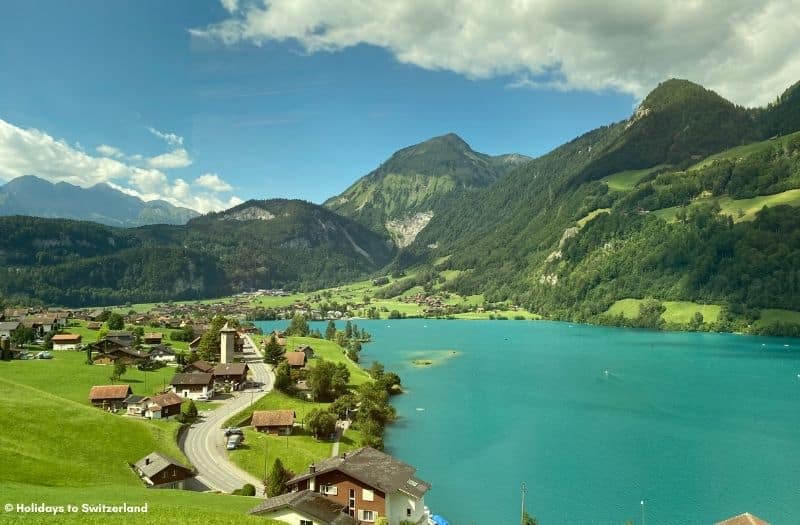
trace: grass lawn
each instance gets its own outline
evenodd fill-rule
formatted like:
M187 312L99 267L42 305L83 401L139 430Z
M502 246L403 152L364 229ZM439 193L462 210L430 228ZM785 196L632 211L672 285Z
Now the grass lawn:
M0 485L0 499L5 503L19 504L42 503L53 506L95 504L119 505L123 503L130 505L148 505L148 513L107 514L67 513L54 517L48 514L0 514L0 523L17 523L42 525L59 524L73 524L90 525L111 523L138 525L171 525L188 521L196 521L208 525L226 525L231 523L260 525L283 525L279 522L250 515L246 512L261 502L257 498L198 493L178 490L153 490L138 486L126 486L110 484L84 486L79 488L42 486L12 482ZM191 520L186 520L185 516L191 516ZM102 479L94 479L97 484Z
M12 380L16 383L27 385L88 406L88 396L90 388L95 385L111 385L110 376L113 371L113 366L95 365L85 365L85 352L77 351L54 351L52 360L29 360L23 361L15 360L2 364L8 372L3 376ZM155 371L147 372L140 371L134 366L130 366L118 384L129 384L137 395L150 395L164 390L175 373L175 367L166 366Z
M517 311L507 310L491 310L479 313L475 312L467 312L452 315L455 319L476 320L483 320L490 319L490 315L495 317L499 316L507 318L509 320L514 320L515 317L522 317L526 320L537 320L542 319L540 315L522 309Z
M333 341L306 337L287 337L287 350L290 351L303 345L309 345L314 349L315 355L319 358L336 363L344 363L348 368L350 372L350 386L357 386L371 380L367 372L351 361L345 354L342 348ZM315 366L316 360L312 358L309 362L309 366Z
M765 309L761 311L759 319L754 324L759 327L764 326L768 326L777 322L788 324L800 324L800 312L780 309Z
M649 168L637 170L630 170L616 173L608 176L602 179L607 185L609 189L617 191L627 191L631 190L645 177L654 171L667 167L668 165L663 164Z
M696 200L684 208L690 209L702 205L717 203L720 207L720 214L731 216L735 222L750 221L754 220L758 212L765 206L769 207L781 205L787 205L800 208L800 189L793 189L776 194L759 196L747 199L734 199L728 196L715 197ZM681 207L677 206L653 211L658 217L669 222L675 221Z
M180 460L187 461L174 440L180 424L173 422L152 422L111 414L85 404L65 399L49 392L7 379L6 373L0 380L0 414L5 428L0 440L0 479L3 483L12 482L58 486L77 486L95 484L99 482L121 485L139 486L139 479L128 467L127 463L136 461L156 449ZM1 363L1 368L11 363Z
M245 421L249 419L253 411L260 410L295 410L298 421L303 421L304 417L314 408L325 408L330 404L308 401L290 396L278 391L273 390L254 403L252 407L249 407L228 419L223 423L222 428L230 426L239 426Z
M707 305L686 301L663 301L662 303L666 309L662 317L667 323L680 324L686 324L690 322L695 312L699 312L703 315L704 323L709 323L716 322L721 309L719 305ZM644 301L639 299L623 299L617 301L607 310L606 315L613 316L617 316L621 314L626 318L631 319L638 317L639 313L639 305Z

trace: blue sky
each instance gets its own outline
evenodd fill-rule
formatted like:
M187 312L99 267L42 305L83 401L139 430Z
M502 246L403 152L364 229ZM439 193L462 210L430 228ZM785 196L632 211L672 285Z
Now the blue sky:
M293 197L321 203L376 167L397 149L451 131L463 137L475 150L492 154L515 152L536 156L592 128L627 118L642 95L664 77L683 76L715 86L715 75L692 70L693 62L714 59L707 51L676 66L628 64L625 50L638 42L636 32L617 42L626 29L617 18L607 29L597 13L588 29L569 22L560 4L544 13L505 13L511 21L535 15L540 26L498 27L471 2L452 16L434 1L403 4L402 12L383 13L386 3L353 12L348 2L325 10L308 0L255 2L165 1L6 2L0 21L0 171L0 181L28 172L85 186L102 180L148 199L160 197L207 212L250 198ZM787 52L767 93L748 91L746 79L737 84L732 73L717 82L720 93L744 104L770 100L798 74L797 61ZM594 57L604 44L624 46L614 56ZM639 21L668 16L669 13L633 12ZM560 44L566 30L575 31L574 44ZM686 53L670 43L665 52Z

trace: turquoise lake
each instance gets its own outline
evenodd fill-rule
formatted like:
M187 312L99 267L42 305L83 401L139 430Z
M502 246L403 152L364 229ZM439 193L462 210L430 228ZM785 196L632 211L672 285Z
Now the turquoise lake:
M647 525L711 524L747 510L774 525L800 525L800 340L716 334L675 333L584 326L565 323L518 321L355 321L370 332L375 340L363 348L362 365L377 360L401 375L407 393L392 398L400 419L387 430L386 450L418 468L418 475L433 485L425 504L455 525L515 524L520 522L520 485L527 483L526 509L544 525L642 523L642 499ZM411 365L414 359L433 359L435 364L424 368ZM258 324L269 330L288 325L284 321ZM313 323L323 331L324 323Z

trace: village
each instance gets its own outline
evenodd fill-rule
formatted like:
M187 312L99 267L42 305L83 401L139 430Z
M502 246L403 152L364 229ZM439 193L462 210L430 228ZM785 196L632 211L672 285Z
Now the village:
M121 314L102 309L52 310L5 309L0 320L0 347L3 359L22 361L42 360L47 367L72 366L75 383L81 383L85 370L106 370L109 381L84 385L84 402L110 417L169 426L182 457L171 450L154 450L126 461L145 488L232 494L257 497L248 514L297 525L375 523L394 525L445 523L443 518L431 514L423 499L431 485L415 476L415 468L380 450L381 442L362 443L365 430L356 416L362 403L354 401L362 384L380 382L347 358L345 349L329 340L295 336L280 330L264 335L250 323L244 322L245 308L236 302L156 308L149 312ZM314 369L322 370L327 362L347 379L340 392L322 392L315 388ZM343 394L348 403L342 415L330 409ZM289 384L281 385L275 376L288 369ZM333 421L333 427L314 422L314 418ZM266 469L268 457L273 469Z

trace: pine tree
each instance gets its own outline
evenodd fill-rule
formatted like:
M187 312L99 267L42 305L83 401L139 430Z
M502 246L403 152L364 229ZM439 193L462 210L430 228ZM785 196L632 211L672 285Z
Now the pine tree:
M266 480L266 493L267 497L272 497L280 495L287 492L286 485L287 481L292 478L292 473L284 468L280 458L276 458Z
M265 353L264 362L271 364L276 365L281 362L284 358L284 353L282 348L278 343L276 338L274 334L272 334L265 348Z
M350 340L353 336L353 329L351 321L347 321L345 327L345 338Z
M331 320L330 320L327 325L325 332L325 339L328 340L334 340L336 333L336 328L335 323Z

